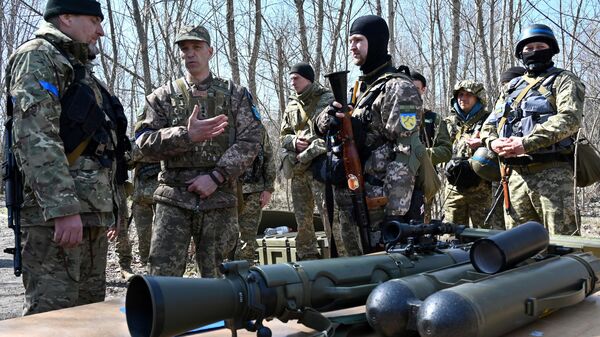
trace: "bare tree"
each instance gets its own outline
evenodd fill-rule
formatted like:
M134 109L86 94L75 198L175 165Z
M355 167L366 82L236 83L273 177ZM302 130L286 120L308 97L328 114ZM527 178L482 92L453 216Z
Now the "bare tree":
M256 85L256 70L260 46L262 26L262 19L261 0L255 0L255 22L254 37L254 41L252 45L252 49L248 68L249 72L248 79L248 83L251 94L258 100Z
M298 17L299 31L301 47L301 52L303 60L311 64L311 60L308 46L307 31L304 14L305 14L303 6L304 4L304 0L294 0Z
M460 25L461 21L460 17L461 1L459 0L451 0L452 24L452 35L451 54L449 67L448 72L448 83L451 88L456 81L457 75L458 62L460 43L461 36L460 33Z
M234 17L234 0L227 0L227 19L226 17L227 25L228 38L229 52L229 63L231 67L232 75L232 80L236 83L240 83L240 74L239 61L237 49L235 24Z

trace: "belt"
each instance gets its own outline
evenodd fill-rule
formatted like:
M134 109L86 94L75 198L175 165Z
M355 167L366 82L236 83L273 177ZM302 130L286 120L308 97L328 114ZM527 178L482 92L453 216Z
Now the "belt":
M534 163L527 165L510 165L511 168L520 174L523 175L533 174L541 172L547 169L558 167L563 167L569 163L565 161L555 161L553 162L544 162Z
M512 167L515 166L528 166L534 164L544 163L561 162L573 162L573 154L549 153L545 154L534 154L526 156L513 158L508 158L502 159L503 163Z

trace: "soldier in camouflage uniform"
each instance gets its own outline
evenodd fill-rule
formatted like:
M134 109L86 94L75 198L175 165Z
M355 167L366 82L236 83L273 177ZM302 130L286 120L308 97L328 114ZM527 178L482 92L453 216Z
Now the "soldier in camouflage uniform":
M132 159L134 167L134 184L131 209L133 220L138 238L138 245L140 260L143 265L147 264L150 248L152 232L152 223L154 215L155 201L154 203L153 195L158 186L158 175L161 169L159 162L145 162L144 158L134 142L132 154Z
M507 229L528 221L537 221L544 224L551 234L572 234L577 232L573 181L573 138L581 126L585 92L585 88L577 76L569 71L554 67L552 57L559 52L559 47L553 32L549 27L541 24L534 24L524 29L515 49L515 56L522 61L526 69L526 74L512 80L501 94L494 111L484 125L483 139L488 148L496 152L510 169L509 184L511 206L505 219Z
M129 214L127 202L128 194L128 185L131 182L126 182L125 184L117 185L117 192L120 196L120 203L118 206L118 210L117 223L118 231L115 246L115 250L117 254L121 277L128 281L134 274L131 268L131 263L133 258L132 254L131 243L129 237Z
M352 117L363 124L361 128L353 128L357 138L356 129L364 130L366 140L364 144L357 143L364 163L363 168L367 198L387 197L387 204L378 208L369 210L371 226L378 229L385 219L398 219L404 216L409 210L416 174L420 164L417 153L424 153L425 149L419 139L420 119L422 115L422 100L410 77L394 68L387 50L389 35L387 23L381 17L369 15L360 17L353 22L349 36L350 51L354 64L361 67L362 75L359 79L357 98ZM339 205L340 211L349 220L342 222L345 248L354 255L356 251L361 251L356 222L348 196L336 200L346 199L345 203ZM339 111L340 103L333 103L329 108L320 113L317 119L317 128L324 134L329 127L334 112L338 118L345 116ZM340 189L347 193L348 189Z
M47 4L42 24L35 33L36 37L19 47L9 60L7 83L13 105L14 139L13 149L24 178L24 201L21 213L23 282L25 287L24 315L103 301L105 296L105 273L107 250L107 228L114 225L113 205L116 164L113 145L117 142L117 133L109 125L109 118L125 118L120 104L93 75L90 61L99 53L95 42L104 34L101 24L103 17L99 3L93 0L66 1L50 0ZM72 116L85 116L86 127L92 128L91 135Z
M254 264L255 252L257 247L256 238L261 219L262 210L269 202L274 189L274 183L276 175L276 170L273 158L273 152L267 131L262 125L261 129L262 137L260 150L256 158L250 167L241 177L242 190L243 200L238 201L241 205L239 212L238 218L240 233L235 252L235 260L245 259Z
M486 225L484 221L491 208L492 202L492 188L490 182L482 179L475 173L467 161L482 144L480 134L483 123L489 114L486 108L487 98L483 84L472 80L461 80L454 86L453 95L451 99L451 113L446 119L452 144L452 159L446 166L446 174L448 181L445 192L446 198L444 205L445 220L452 223L468 225L479 228L491 228L494 221L500 221L492 218Z
M323 110L333 99L333 95L329 90L314 82L314 70L309 64L301 62L293 66L290 70L290 80L293 90L282 119L280 135L281 148L283 149L282 169L286 179L291 179L291 191L296 221L298 225L298 233L296 239L297 256L301 260L318 259L317 241L313 221L315 203L321 216L328 238L332 235L324 206L324 196L325 188L324 184L314 179L310 167L314 159L326 152L325 141L315 133L314 120L317 112Z
M452 153L452 145L445 120L438 114L428 109L424 109L424 115L420 130L420 138L422 143L426 146L428 154L434 166L446 162L451 159ZM418 176L412 203L417 205L411 204L411 209L415 209L420 210L422 215L414 220L419 220L429 224L431 218L432 206L433 200L424 200L423 191L415 199L420 181ZM417 72L411 72L411 77L413 82L422 98L423 98L427 90L427 82L424 76Z
M218 277L218 265L233 251L238 236L236 182L238 178L251 164L258 152L260 144L260 116L247 89L231 82L214 76L210 71L208 63L214 52L208 31L202 26L193 27L185 26L175 39L187 71L185 76L162 86L148 96L145 109L136 130L136 143L146 160L161 161L162 170L158 177L159 185L154 194L156 205L148 264L148 272L153 275L182 276L185 270L187 251L191 238L194 237L196 262L202 277Z

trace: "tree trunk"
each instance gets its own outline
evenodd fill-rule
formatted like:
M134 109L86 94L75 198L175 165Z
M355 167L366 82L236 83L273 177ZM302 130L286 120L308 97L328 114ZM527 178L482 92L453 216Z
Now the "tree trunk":
M456 82L457 76L458 61L460 45L460 25L461 21L460 14L460 0L452 0L451 4L452 18L452 36L451 53L451 57L448 72L449 74L448 79L448 83L449 89L453 87ZM451 89L447 93L449 97L451 93Z
M388 46L389 54L391 55L393 64L396 56L395 32L395 1L393 0L389 0L388 3L388 18L387 18L389 29L390 34L390 38Z
M317 39L316 48L316 55L314 63L315 78L318 82L320 78L322 59L322 49L323 33L324 11L324 0L316 0L317 4L317 14L316 23L317 21L316 34Z
M142 59L142 64L144 83L144 91L146 95L152 93L152 85L150 69L150 65L148 53L148 41L147 36L142 19L141 12L139 8L138 0L133 0L131 1L133 12L133 17L139 42L140 50L140 55ZM115 53L114 59L117 60ZM113 39L114 41L114 34Z
M304 5L304 0L294 0L298 16L299 30L300 39L301 45L301 53L302 57L305 62L311 63L310 55L308 46L308 42L304 14L303 3Z
M233 82L239 84L240 82L240 75L239 60L237 51L236 34L234 18L234 0L227 0L227 14L226 18L227 24L228 41L229 51L229 63L231 67L232 71L232 78Z
M256 81L256 71L261 39L262 21L261 0L255 0L255 21L254 38L249 64L249 73L248 83L250 91L255 100L258 100Z

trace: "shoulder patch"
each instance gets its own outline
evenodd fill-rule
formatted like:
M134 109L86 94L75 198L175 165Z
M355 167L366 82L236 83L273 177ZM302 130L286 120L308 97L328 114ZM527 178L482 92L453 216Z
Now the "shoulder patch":
M57 88L53 84L46 81L38 80L40 81L38 81L42 88L48 91L54 95L56 97L60 96L59 95L59 92Z
M417 122L417 119L416 112L403 112L401 113L400 114L400 122L403 127L408 131L409 131L413 130L416 126Z
M258 121L261 121L261 116L259 111L258 110L258 109L254 103L252 94L248 91L250 90L245 89L245 94L249 104L251 107L251 109L254 119Z

